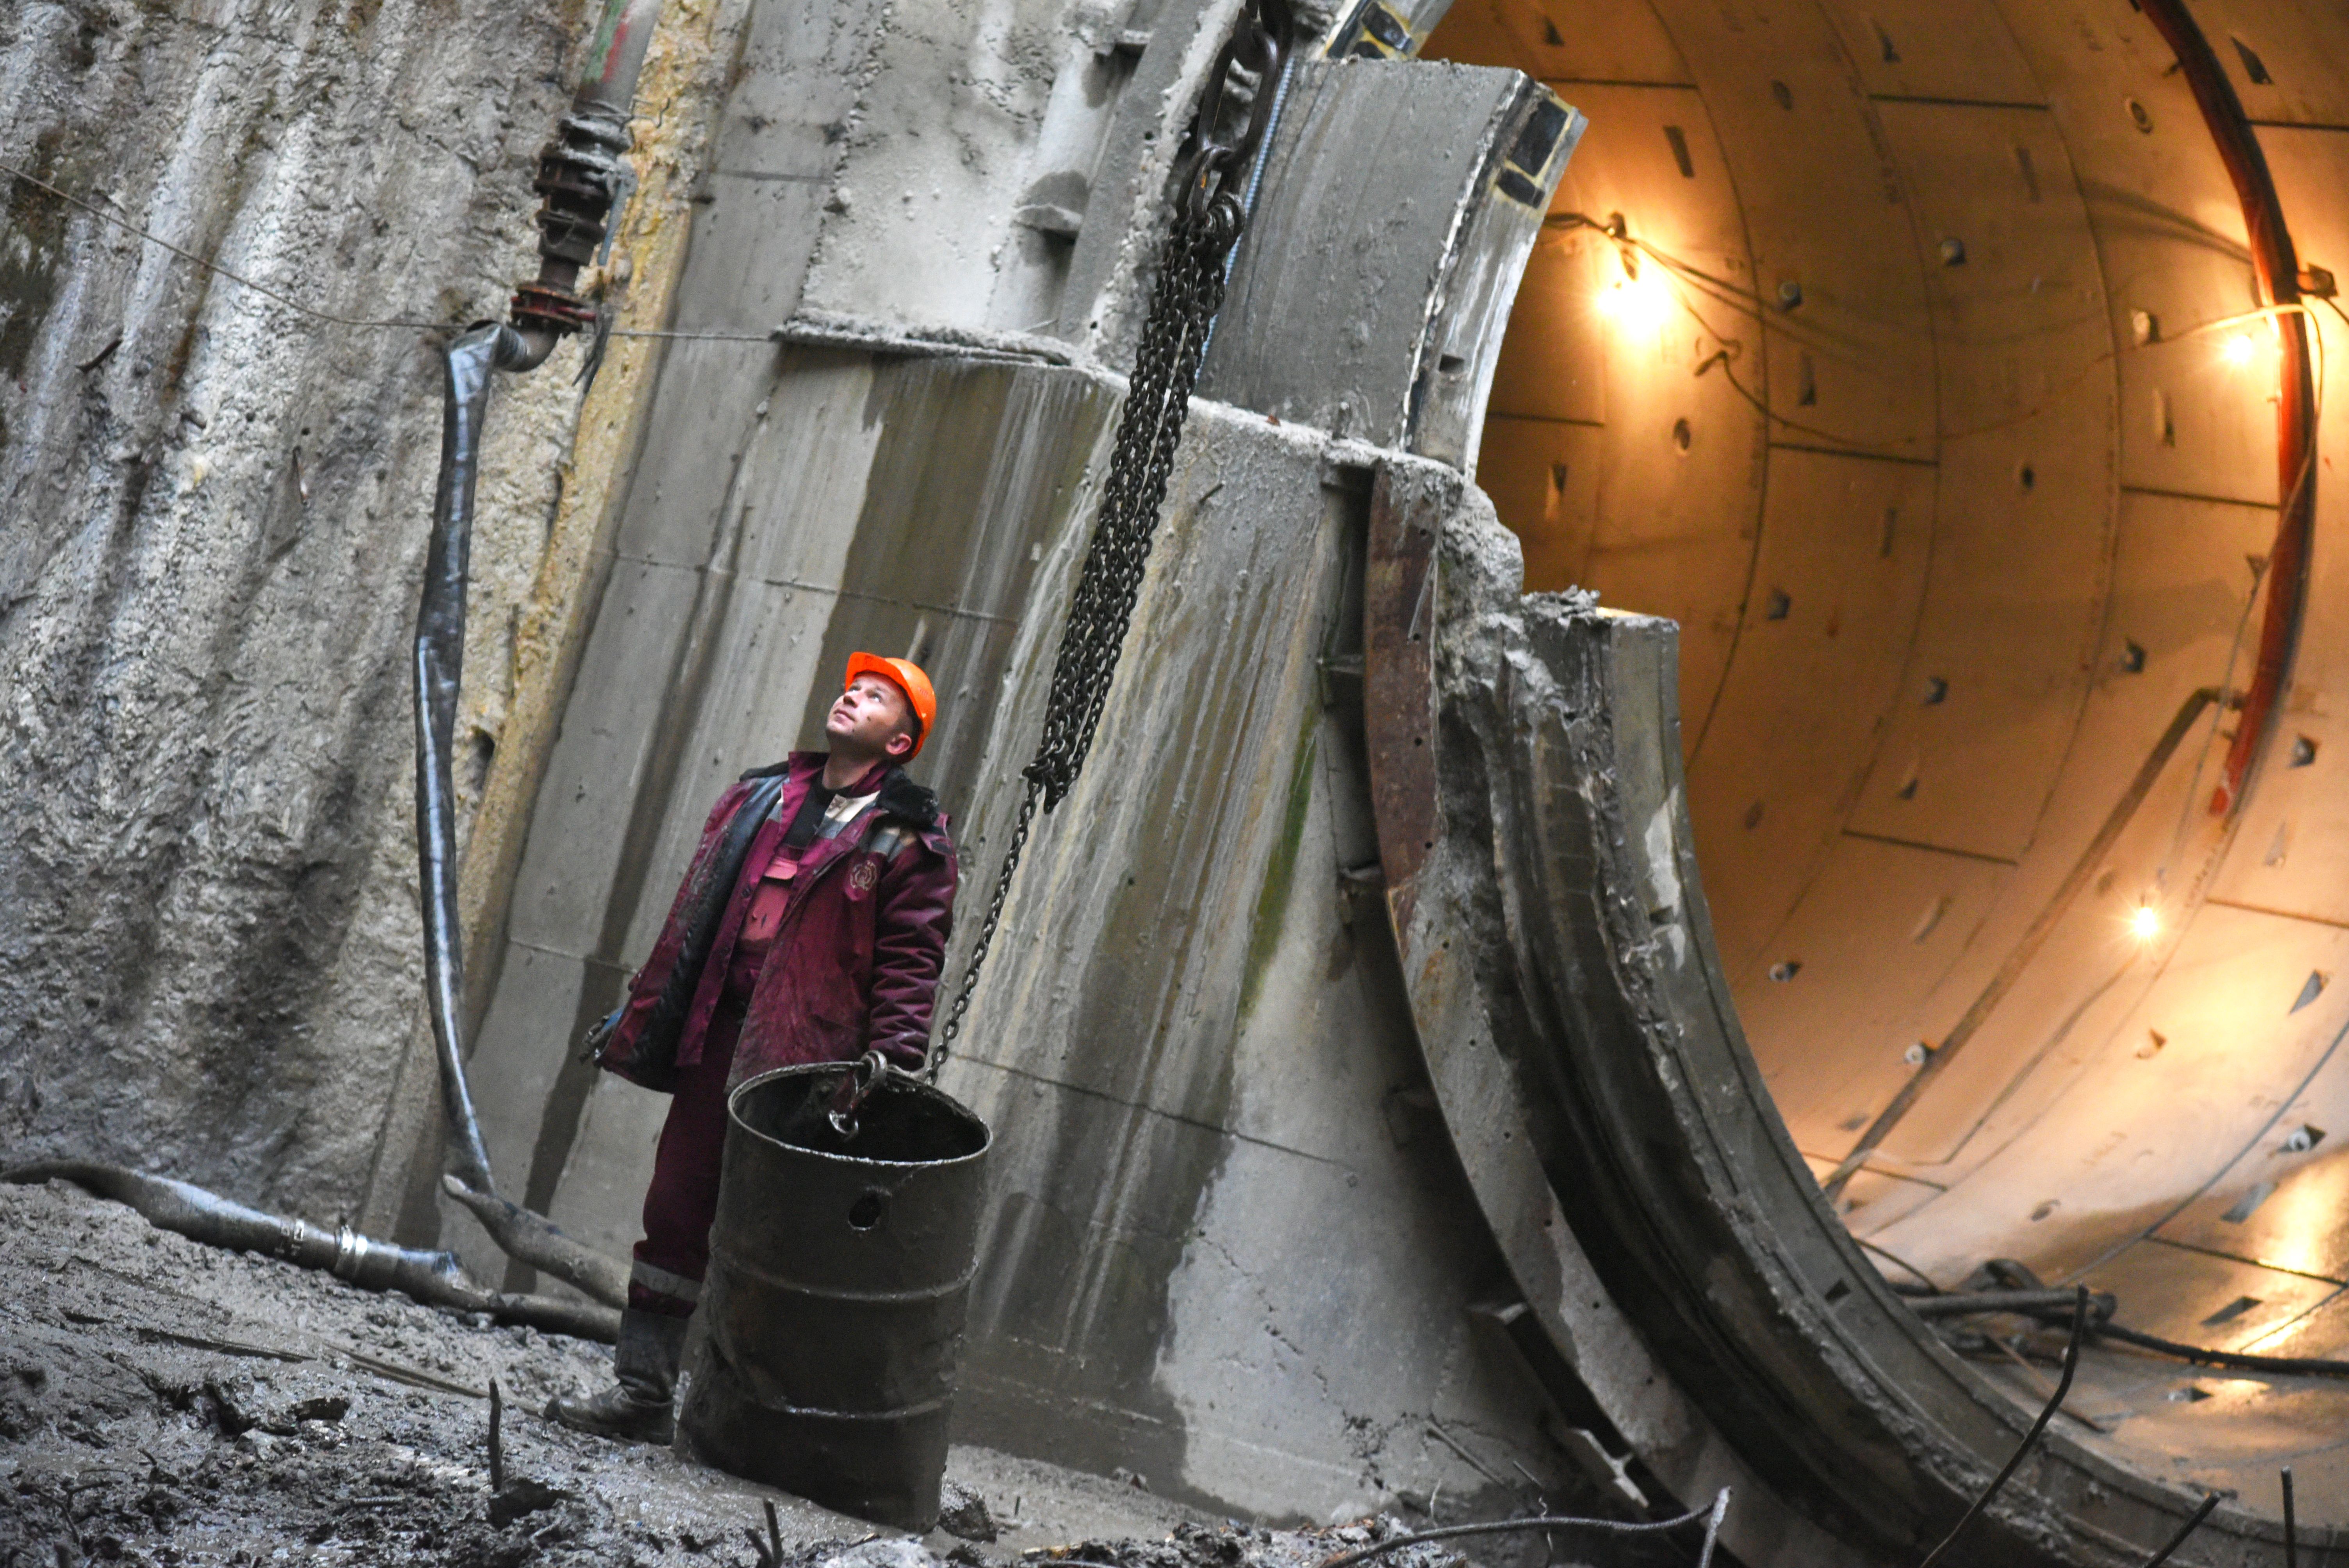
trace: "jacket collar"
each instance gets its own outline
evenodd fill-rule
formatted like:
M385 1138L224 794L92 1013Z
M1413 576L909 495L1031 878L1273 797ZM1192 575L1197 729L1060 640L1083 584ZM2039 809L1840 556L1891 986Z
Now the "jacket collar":
M936 827L940 815L935 793L916 782L898 766L881 762L843 792L852 795L879 790L878 807L884 814L905 820L918 830L927 831ZM788 774L793 783L813 780L828 761L828 752L798 751L780 762L742 774L741 781Z

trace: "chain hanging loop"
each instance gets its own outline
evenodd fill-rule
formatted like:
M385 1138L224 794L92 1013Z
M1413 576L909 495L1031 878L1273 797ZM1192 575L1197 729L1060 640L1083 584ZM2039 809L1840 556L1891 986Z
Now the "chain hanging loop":
M1194 128L1177 159L1177 192L1102 489L1102 505L1064 625L1036 751L1023 770L1023 797L977 939L923 1076L934 1082L961 1030L1040 805L1050 813L1071 791L1090 749L1134 611L1211 325L1223 300L1228 258L1248 217L1239 187L1268 133L1294 21L1287 0L1255 0L1216 61Z

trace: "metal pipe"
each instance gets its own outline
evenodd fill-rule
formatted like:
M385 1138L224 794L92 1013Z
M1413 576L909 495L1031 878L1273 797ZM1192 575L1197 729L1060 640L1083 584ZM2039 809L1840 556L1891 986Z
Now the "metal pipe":
M2194 1513L2168 1542L2147 1560L2143 1568L2159 1568L2209 1517L2222 1501L2222 1493L2213 1492L2208 1495Z
M2284 1568L2298 1568L2297 1534L2294 1480L2292 1468L2289 1465L2282 1467L2280 1475L2284 1542Z
M559 338L595 323L597 308L576 293L580 273L608 248L612 221L635 180L624 158L631 144L627 128L647 52L658 21L662 0L608 0L575 86L573 105L541 153L533 187L543 199L535 221L540 232L540 275L515 293L510 308L513 325L544 345L520 370L533 367Z
M574 109L602 108L624 121L629 113L647 51L658 21L662 0L608 0L575 87Z
M495 1319L607 1342L617 1339L617 1313L606 1307L534 1295L487 1291L467 1280L451 1253L406 1248L366 1236L345 1225L331 1232L302 1221L249 1208L192 1184L97 1162L62 1160L37 1162L0 1173L0 1180L19 1185L62 1179L139 1212L150 1223L206 1244L274 1257L305 1268L323 1270L359 1288L374 1291L398 1290L425 1304L488 1314Z
M2279 521L2265 574L2267 599L2252 677L2210 808L2213 815L2227 815L2240 804L2249 771L2273 729L2304 620L2314 521L2316 400L2307 322L2300 311L2278 309L2275 317L2282 354L2278 404ZM2236 191L2243 212L2255 279L2268 305L2294 306L2302 301L2295 247L2260 141L2214 50L2182 0L2140 0L2141 10L2172 49Z

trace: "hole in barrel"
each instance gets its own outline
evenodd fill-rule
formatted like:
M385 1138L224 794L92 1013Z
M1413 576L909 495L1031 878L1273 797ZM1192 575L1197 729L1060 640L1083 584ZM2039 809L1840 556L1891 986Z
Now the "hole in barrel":
M847 1222L852 1228L860 1232L870 1231L879 1224L884 1213L885 1194L878 1190L866 1190L852 1203L847 1213Z

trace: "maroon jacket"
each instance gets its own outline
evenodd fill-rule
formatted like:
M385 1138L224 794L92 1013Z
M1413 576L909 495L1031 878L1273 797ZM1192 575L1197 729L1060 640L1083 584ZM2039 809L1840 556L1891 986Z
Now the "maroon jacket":
M926 1053L934 1000L949 933L958 873L953 846L934 796L893 766L883 767L877 799L832 840L818 839L803 852L792 902L760 973L733 1058L730 1085L772 1068L851 1059L877 1047L900 1067L917 1068ZM823 753L799 752L776 766L746 774L718 800L651 955L630 982L628 996L595 1049L599 1065L646 1086L667 1089L675 1069L698 1062L757 882L827 758ZM781 799L753 834L679 1025L656 1026L658 1003L680 959L698 891L739 808L781 779ZM671 1026L678 1030L672 1054L660 1038ZM844 793L856 794L874 782L870 773Z

